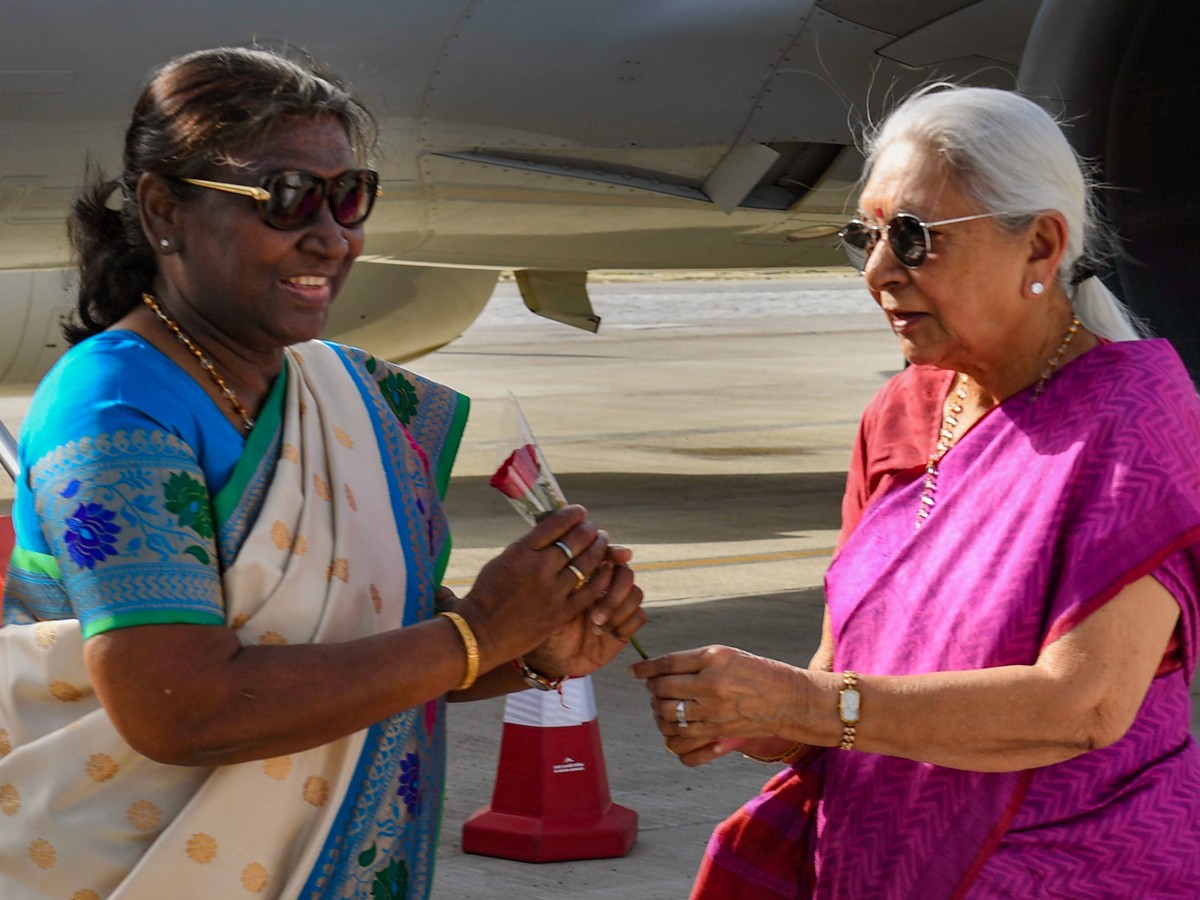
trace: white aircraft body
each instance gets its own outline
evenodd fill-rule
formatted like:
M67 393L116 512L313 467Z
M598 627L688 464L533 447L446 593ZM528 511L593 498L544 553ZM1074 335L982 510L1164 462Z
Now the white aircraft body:
M1076 143L1100 162L1105 180L1128 188L1111 202L1129 251L1112 276L1128 301L1174 340L1197 371L1195 279L1182 277L1197 256L1197 188L1177 164L1194 156L1198 81L1190 71L1199 5L1189 0L610 0L589 3L555 0L351 0L335 5L301 0L81 3L5 0L0 31L0 382L35 382L64 349L58 321L72 303L70 257L63 224L89 158L116 175L124 125L141 85L154 66L189 49L235 44L301 48L350 82L381 123L383 196L368 226L366 250L332 312L329 334L396 360L428 352L460 335L483 309L501 270L515 270L527 306L540 314L594 331L599 324L585 290L589 269L797 267L840 263L835 230L853 208L860 163L854 137L898 96L922 82L941 78L1019 88L1074 118Z

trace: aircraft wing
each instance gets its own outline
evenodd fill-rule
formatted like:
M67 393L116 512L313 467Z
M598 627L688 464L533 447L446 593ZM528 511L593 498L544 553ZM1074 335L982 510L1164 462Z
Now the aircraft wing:
M128 0L102 22L33 0L9 0L0 45L0 308L4 322L23 322L19 336L0 334L0 381L33 381L58 352L51 327L68 300L61 271L70 264L62 223L88 157L115 170L123 125L138 87L151 67L182 51L227 43L301 47L350 80L381 121L383 196L369 225L365 257L335 307L330 333L395 359L427 352L461 333L487 301L498 270L516 270L527 307L586 329L600 324L586 296L586 272L597 269L805 267L841 263L833 232L852 206L861 163L854 137L912 86L939 78L1024 88L1087 118L1074 132L1106 163L1109 180L1130 179L1140 190L1113 200L1125 229L1137 227L1139 260L1156 260L1152 267L1118 266L1120 285L1136 309L1164 323L1172 337L1200 334L1186 282L1154 282L1174 248L1159 226L1196 207L1189 189L1170 175L1196 129L1189 117L1168 112L1196 108L1186 43L1196 32L1196 7L1185 0L922 0L696 0L685 5L616 0L600 4L565 4L556 0L433 0L420 4L347 0L331 29L328 6L305 0L258 0L254 3L157 4Z

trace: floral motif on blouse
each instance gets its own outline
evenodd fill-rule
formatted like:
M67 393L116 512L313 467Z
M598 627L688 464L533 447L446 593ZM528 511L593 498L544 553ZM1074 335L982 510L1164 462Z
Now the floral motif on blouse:
M116 540L122 529L114 523L115 513L98 503L86 502L79 504L74 513L65 519L66 532L64 538L71 560L81 568L93 569L97 562L101 562L107 557L117 555Z
M163 485L164 508L177 516L178 525L194 530L200 537L211 538L214 534L212 514L207 491L204 484L184 472L174 472Z
M408 425L416 411L418 404L418 398L415 386L400 372L390 370L381 380L377 376L378 361L370 356L365 363L368 372L376 378L376 382L387 404L401 424Z

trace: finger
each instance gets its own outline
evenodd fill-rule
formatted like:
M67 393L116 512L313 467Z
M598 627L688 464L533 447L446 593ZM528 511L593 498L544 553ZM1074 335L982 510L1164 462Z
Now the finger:
M570 580L568 589L569 593L568 599L572 608L578 613L599 602L611 584L613 569L611 563L603 562L590 578L586 577L581 570L573 569L569 567L565 570ZM583 575L582 581L579 575Z
M664 745L673 753L677 755L689 753L706 746L712 743L712 739L700 739L685 735L664 737Z
M654 702L653 707L656 721L662 734L672 736L686 736L711 740L724 730L730 727L729 723L720 723L713 720L709 711L693 700L672 699Z
M679 755L680 762L689 767L697 767L727 755L734 749L719 738L709 742L699 748L686 751Z
M609 628L614 637L623 640L627 640L637 633L648 621L648 615L640 604L640 589L634 588L639 596L638 604L632 607L632 612L627 616L610 618ZM623 614L626 607L622 607L617 613Z
M691 700L675 698L661 698L652 701L652 707L657 718L666 723L681 729L681 733L701 718L701 712L697 703Z
M635 663L631 668L631 673L634 677L642 679L650 679L665 675L682 674L693 674L699 672L702 668L701 649L673 653Z
M606 560L608 546L607 533L603 531L595 531L591 523L587 522L572 530L569 536L572 547L576 549L575 565L586 575L593 573ZM588 541L580 540L579 533L586 533L590 527L593 532Z
M571 529L555 540L544 550L550 557L555 557L555 562L564 565L571 564L580 565L580 555L584 553L596 539L598 532L594 524L586 520L576 523ZM589 572L596 567L589 560L582 563L588 566L584 573ZM561 559L557 558L556 554L561 554Z
M627 565L634 555L632 550L626 546L609 543L608 559L618 565Z
M549 515L531 529L523 539L524 543L532 550L541 550L553 546L554 541L560 539L586 520L587 512L584 507L572 504ZM576 549L587 544L581 539L570 545Z
M676 676L660 676L646 681L645 685L651 696L652 705L659 700L669 700L673 702L681 698L693 699L697 698L696 679L691 675L680 675ZM675 718L672 711L671 718ZM655 711L657 715L657 705Z
M614 631L635 616L641 604L643 597L641 590L634 584L632 571L625 566L615 566L612 570L612 575L609 586L589 614L589 619L593 633L598 634L606 627ZM637 629L626 630L626 636Z

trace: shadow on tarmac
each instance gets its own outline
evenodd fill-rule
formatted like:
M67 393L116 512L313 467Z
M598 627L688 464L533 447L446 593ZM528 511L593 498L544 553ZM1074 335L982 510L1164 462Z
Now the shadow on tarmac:
M634 473L570 473L558 479L568 499L586 506L594 522L609 531L615 541L629 545L665 543L707 543L772 539L802 531L837 530L840 526L840 504L846 477L844 472L799 472L772 474L686 475ZM455 547L474 550L495 545L497 526L517 537L522 529L518 518L484 477L454 478L445 506L453 526ZM511 529L503 528L503 520L511 520Z

